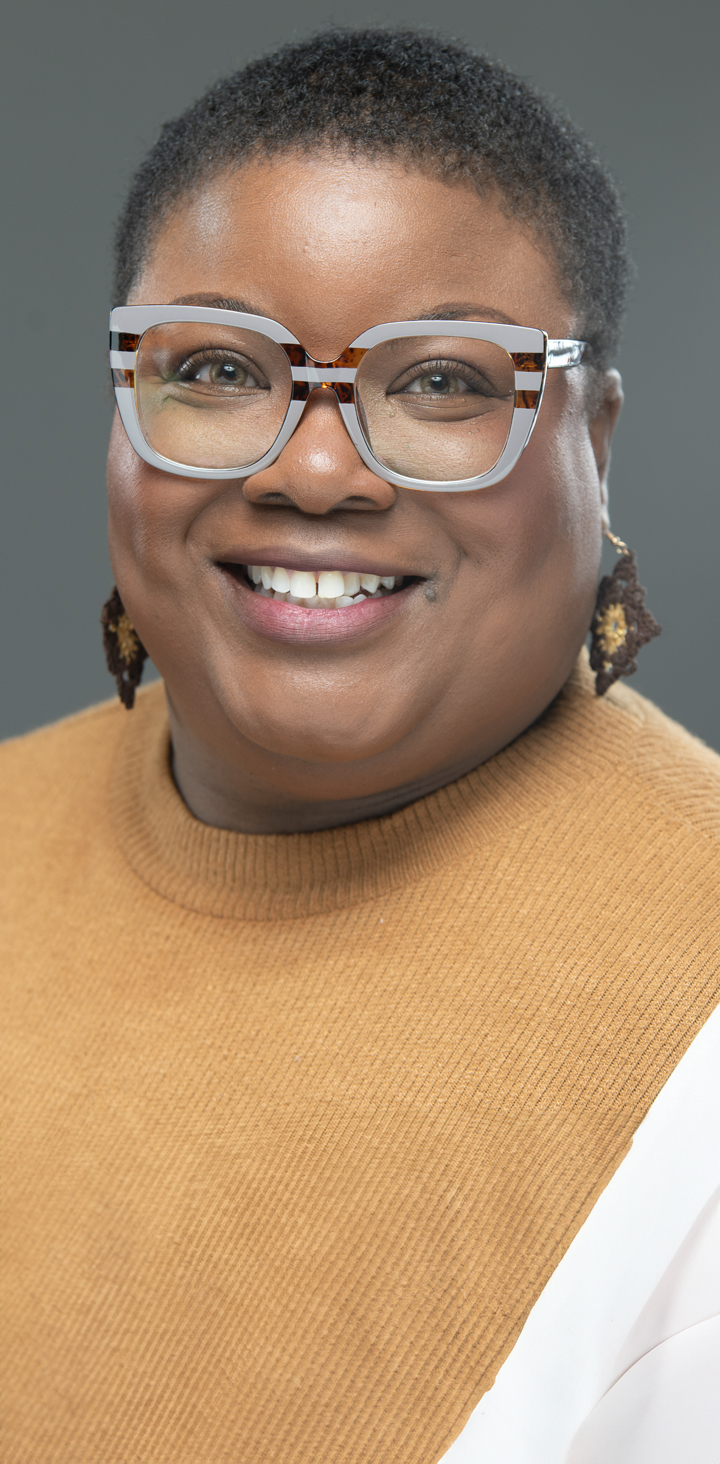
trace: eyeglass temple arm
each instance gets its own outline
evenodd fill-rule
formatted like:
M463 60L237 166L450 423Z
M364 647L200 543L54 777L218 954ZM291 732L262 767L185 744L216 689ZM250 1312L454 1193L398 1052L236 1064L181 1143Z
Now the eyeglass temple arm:
M547 367L564 368L574 367L580 365L584 354L587 348L587 343L579 341L566 339L548 339Z

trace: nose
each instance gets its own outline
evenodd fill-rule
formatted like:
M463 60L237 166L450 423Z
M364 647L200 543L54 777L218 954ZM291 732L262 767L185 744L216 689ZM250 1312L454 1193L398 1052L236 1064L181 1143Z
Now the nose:
M316 515L326 515L338 510L380 511L390 508L397 498L397 489L374 474L360 458L344 425L335 393L330 387L319 387L310 393L297 428L279 456L269 467L244 481L243 492L248 503L291 506L305 513Z

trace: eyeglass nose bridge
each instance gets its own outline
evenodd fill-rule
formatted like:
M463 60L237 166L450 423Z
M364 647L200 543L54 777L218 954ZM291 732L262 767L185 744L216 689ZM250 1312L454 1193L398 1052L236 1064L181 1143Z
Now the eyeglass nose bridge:
M315 381L297 380L294 376L293 380L292 401L305 402L313 391L322 390L334 392L338 402L344 405L355 405L355 392L354 383L346 380L333 381L321 380Z
M341 405L355 405L355 380L357 369L366 353L363 348L347 348L336 360L322 361L312 357L302 346L288 344L283 346L291 366L293 384L292 401L305 402L314 390L332 390Z

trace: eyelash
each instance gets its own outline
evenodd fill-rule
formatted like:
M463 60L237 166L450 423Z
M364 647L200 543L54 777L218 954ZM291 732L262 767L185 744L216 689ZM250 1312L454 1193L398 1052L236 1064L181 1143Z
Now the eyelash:
M457 376L471 386L475 387L479 394L493 394L490 390L483 392L483 386L489 387L487 380L466 364L458 361L450 361L446 359L438 359L419 364L409 370L403 381L403 387L422 377L435 374L447 376ZM402 387L396 390L401 391Z
M209 348L192 355L184 360L178 369L168 374L167 381L177 380L182 381L192 379L192 375L205 365L209 364L229 362L243 370L260 378L263 374L251 362L229 351L218 348Z

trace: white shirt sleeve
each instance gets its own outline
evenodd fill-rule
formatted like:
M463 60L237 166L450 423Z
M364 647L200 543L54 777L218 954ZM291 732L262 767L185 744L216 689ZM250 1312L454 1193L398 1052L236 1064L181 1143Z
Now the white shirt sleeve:
M443 1464L720 1464L720 1008L713 1013L672 1074L637 1131L632 1146L542 1292L505 1364L443 1459Z
M567 1453L567 1464L717 1464L720 1459L720 1189L706 1205L628 1335L616 1362L617 1377L580 1427Z

